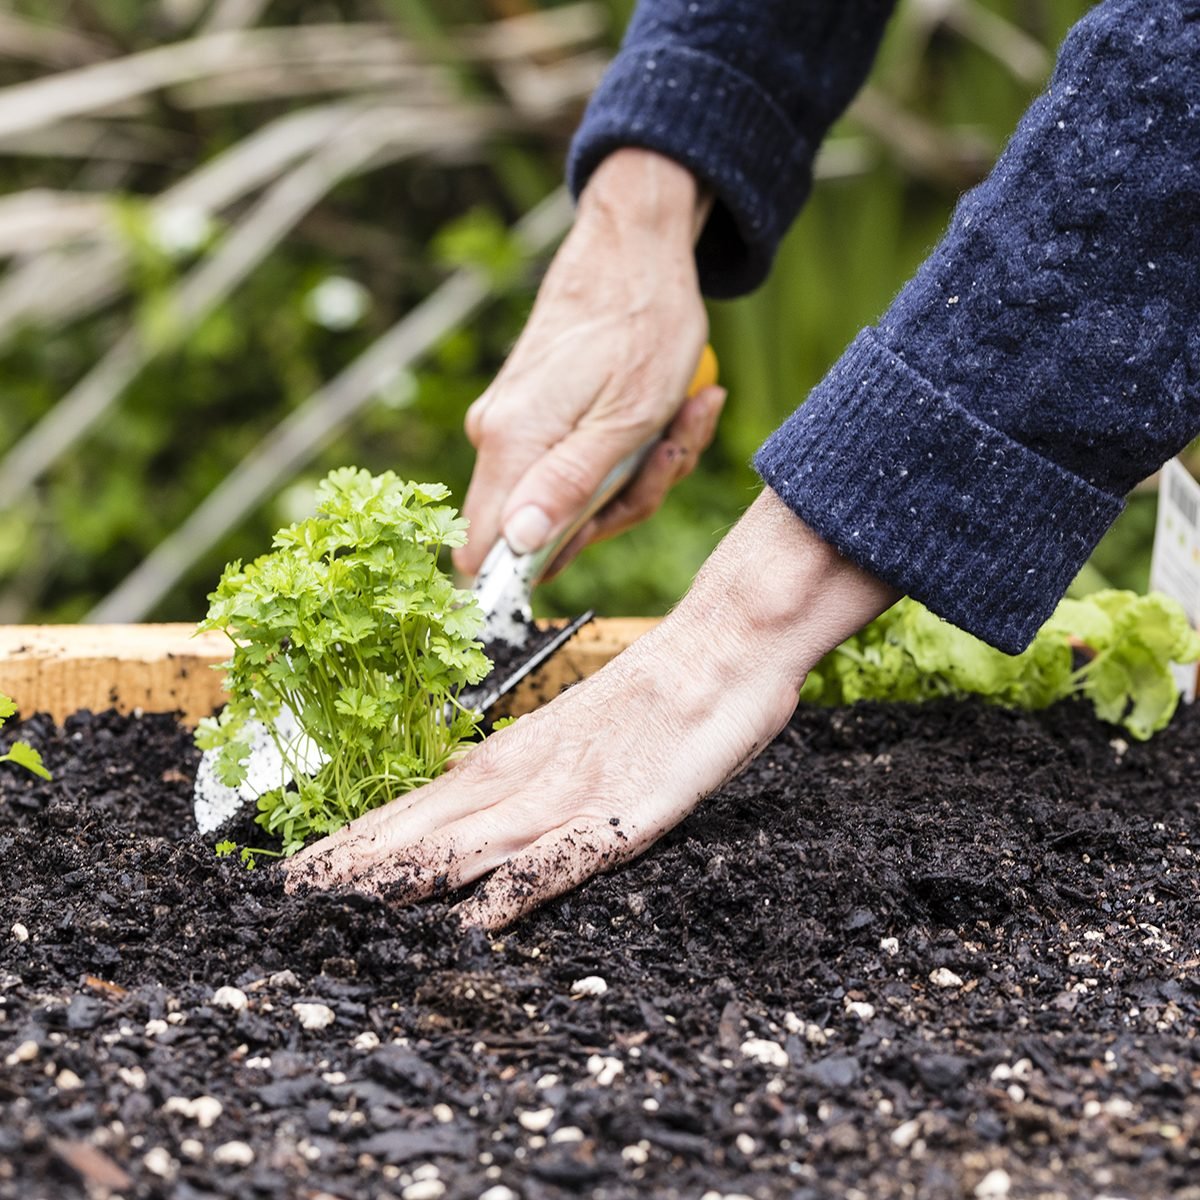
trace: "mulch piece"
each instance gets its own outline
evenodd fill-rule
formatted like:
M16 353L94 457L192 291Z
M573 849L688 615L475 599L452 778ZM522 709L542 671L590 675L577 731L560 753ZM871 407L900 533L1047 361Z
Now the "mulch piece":
M944 703L802 711L760 760L637 863L590 883L497 939L458 930L442 902L402 911L349 893L284 897L274 872L217 859L190 821L194 749L170 717L77 714L60 730L41 717L4 731L41 747L54 782L0 769L0 1197L302 1197L308 1200L604 1197L1087 1197L1200 1197L1200 708L1184 712L1151 744L1130 744L1075 704L1034 715Z

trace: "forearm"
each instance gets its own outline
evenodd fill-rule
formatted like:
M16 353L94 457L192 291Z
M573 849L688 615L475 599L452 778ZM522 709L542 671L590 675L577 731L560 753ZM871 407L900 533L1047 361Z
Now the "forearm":
M822 138L857 90L871 64L894 0L767 0L749 7L738 0L719 0L699 6L684 0L641 0L621 51L594 97L572 147L569 176L578 194L601 162L619 147L634 145L657 151L680 163L712 189L717 203L698 246L699 271L706 292L730 296L758 285L767 270L776 245L809 192L813 159Z
M732 652L715 657L724 663L733 663L766 686L774 682L791 695L793 703L808 671L826 654L900 598L899 592L854 564L797 517L769 487L763 491L701 569L691 589L676 610L694 643L697 629L708 626L710 641L732 643Z
M1200 144L1192 109L1200 84L1200 32L1191 2L1109 1L1080 23L1065 45L1050 90L1031 109L988 181L964 198L942 244L873 330L867 330L757 457L760 473L804 521L870 572L929 605L943 617L1011 653L1027 644L1122 506L1123 493L1200 430L1200 276L1200 181L1195 177Z

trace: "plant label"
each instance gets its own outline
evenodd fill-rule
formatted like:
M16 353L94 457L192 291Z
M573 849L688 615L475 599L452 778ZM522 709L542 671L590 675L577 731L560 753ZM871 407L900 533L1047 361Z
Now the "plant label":
M1150 590L1163 592L1180 603L1193 627L1200 628L1200 485L1177 458L1172 458L1162 469L1150 578ZM1197 693L1198 665L1181 666L1172 663L1172 671L1180 687L1182 698L1187 702L1193 701Z

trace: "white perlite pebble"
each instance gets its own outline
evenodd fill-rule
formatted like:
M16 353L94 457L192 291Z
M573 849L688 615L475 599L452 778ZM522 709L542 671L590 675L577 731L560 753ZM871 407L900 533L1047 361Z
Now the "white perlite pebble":
M1009 1195L1011 1184L1010 1176L1002 1169L994 1169L987 1174L974 1189L974 1195L981 1200L1001 1200Z
M194 1099L176 1096L168 1098L163 1106L163 1112L168 1114L175 1113L195 1122L202 1129L211 1128L223 1111L222 1103L214 1097L203 1095Z
M227 1141L212 1152L212 1161L219 1166L249 1166L254 1160L254 1151L242 1141Z
M236 1012L244 1011L248 1005L248 999L245 992L239 988L230 986L220 986L214 993L210 1001L213 1006L230 1010Z
M118 1078L128 1086L136 1090L143 1090L146 1085L147 1079L144 1069L139 1066L122 1067L117 1070Z
M514 1191L501 1183L487 1189L479 1195L478 1200L518 1200L517 1195Z
M768 1039L754 1038L749 1038L741 1044L741 1052L743 1056L764 1065L779 1069L786 1068L790 1062L787 1052L779 1043Z
M753 1155L757 1149L757 1144L754 1138L744 1132L737 1135L735 1142L738 1149L744 1156L749 1157Z
M555 1109L548 1107L536 1110L524 1110L518 1113L517 1119L522 1128L531 1133L541 1133L545 1131L554 1119Z
M10 1068L22 1064L34 1061L38 1057L39 1049L37 1042L29 1039L20 1044L5 1057L5 1065Z
M885 953L890 956L894 956L899 953L899 940L895 937L883 937L879 944L879 948Z
M309 1003L299 1002L292 1005L292 1010L299 1020L302 1027L307 1030L319 1031L328 1028L336 1019L336 1015L330 1007L321 1003Z
M204 1146L198 1139L190 1138L185 1138L180 1143L180 1151L187 1157L195 1161L200 1160L204 1154Z
M600 1086L609 1086L619 1077L625 1073L623 1063L618 1059L610 1056L592 1055L588 1059L586 1065L588 1073L594 1077Z
M550 1139L551 1143L574 1143L581 1142L585 1136L583 1132L579 1127L573 1126L565 1126L558 1129L551 1135Z
M27 928L23 923L17 922L11 926L11 935L14 940L19 943L24 943L28 941L30 936Z
M947 968L939 967L930 973L929 979L936 987L948 989L955 988L960 988L964 985L962 978Z
M1006 1063L998 1063L993 1069L990 1076L992 1080L999 1082L1007 1082L1012 1079L1029 1080L1033 1073L1033 1062L1028 1058L1021 1058L1011 1065Z
M168 1178L174 1173L176 1165L173 1159L166 1149L156 1146L145 1154L143 1162L147 1171L161 1178Z
M920 1122L916 1119L911 1119L898 1126L889 1137L892 1143L900 1149L906 1150L915 1142L920 1132Z
M597 976L588 976L576 980L572 985L570 990L572 997L596 997L603 996L608 990L607 982L601 977Z
M625 1146L621 1152L622 1159L629 1164L637 1166L643 1165L648 1161L649 1153L646 1143L637 1143L639 1144Z
M168 1028L167 1022L159 1018L155 1018L146 1022L144 1032L147 1037L155 1037L167 1032Z
M869 1021L876 1015L876 1010L874 1006L867 1002L854 1001L847 999L845 1002L845 1009L848 1015L853 1016L864 1022Z
M452 1108L448 1105L444 1103L439 1103L434 1105L431 1111L436 1121L440 1124L450 1124L454 1119L454 1114Z
M353 1045L355 1049L367 1051L377 1048L380 1044L380 1037L373 1031L368 1030L358 1035L354 1040Z
M415 1181L402 1189L401 1193L402 1200L439 1200L445 1193L445 1184L439 1179L426 1179Z
M82 1081L76 1073L69 1069L62 1069L57 1075L55 1079L55 1084L60 1091L70 1091L77 1090L83 1087Z

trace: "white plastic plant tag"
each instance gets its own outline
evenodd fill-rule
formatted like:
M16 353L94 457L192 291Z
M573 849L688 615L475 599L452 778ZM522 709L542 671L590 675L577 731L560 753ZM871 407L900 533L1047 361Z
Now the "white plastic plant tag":
M1160 480L1158 507L1150 576L1150 590L1164 593L1180 603L1193 627L1200 628L1200 486L1178 459L1174 457L1164 465ZM1184 701L1191 703L1197 694L1198 665L1171 665Z

